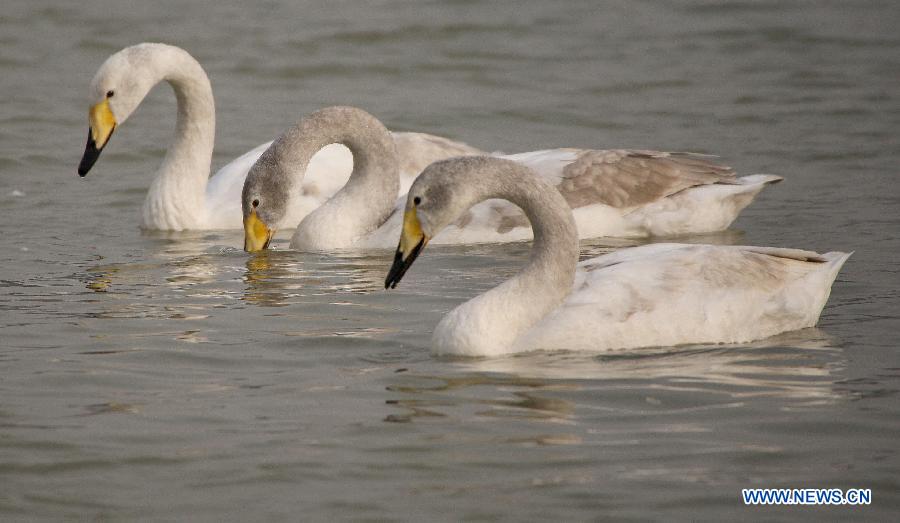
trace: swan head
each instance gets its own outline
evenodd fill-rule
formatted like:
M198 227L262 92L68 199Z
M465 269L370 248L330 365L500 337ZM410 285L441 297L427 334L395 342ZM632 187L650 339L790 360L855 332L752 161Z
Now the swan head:
M245 236L244 250L249 253L267 249L279 225L287 212L287 198L288 192L282 185L284 178L273 173L273 169L280 172L277 168L277 163L272 158L268 149L251 168L245 181L242 193L242 207Z
M458 157L430 164L415 181L411 187L407 197L400 239L393 263L385 281L385 288L395 288L406 272L431 239L444 228L458 218L462 213L479 200L479 196L473 188L476 184L467 183L466 176L475 176L484 168L486 157Z
M89 96L90 101L89 118L89 131L84 154L78 168L79 175L84 177L96 161L117 126L125 122L137 107L158 79L158 71L154 71L154 57L161 49L171 47L160 44L140 44L122 50L110 56L97 71L90 85Z

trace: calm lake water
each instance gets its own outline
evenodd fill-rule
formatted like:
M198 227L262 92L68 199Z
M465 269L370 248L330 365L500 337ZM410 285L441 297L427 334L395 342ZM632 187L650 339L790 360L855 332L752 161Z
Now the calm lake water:
M900 253L900 8L895 2L665 1L369 2L156 2L4 0L0 16L0 231L0 520L473 520L478 521L895 519L900 509L900 404L900 278L896 256ZM485 149L513 152L557 146L658 148L716 153L741 173L772 172L786 177L746 210L730 232L684 240L856 251L840 275L818 327L747 345L670 347L595 355L560 352L491 360L441 360L429 356L430 332L444 312L512 275L528 256L528 244L430 249L395 292L381 289L391 252L353 252L330 256L289 252L284 238L267 255L246 256L240 232L140 233L138 209L174 129L174 95L160 85L118 132L86 180L74 172L84 146L88 82L108 54L140 41L165 41L188 49L210 73L218 109L216 167L280 133L302 115L332 103L360 105L394 129L425 131L460 139ZM874 498L868 507L744 507L740 495L746 487L871 488ZM586 243L585 256L630 244L619 240Z

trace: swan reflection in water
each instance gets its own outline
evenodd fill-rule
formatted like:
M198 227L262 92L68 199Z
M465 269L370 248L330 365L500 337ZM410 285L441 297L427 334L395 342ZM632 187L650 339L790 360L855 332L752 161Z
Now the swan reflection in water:
M827 405L847 399L848 393L836 377L847 363L843 351L824 331L813 328L791 332L749 344L688 346L616 351L592 354L580 352L539 352L499 358L438 360L449 371L447 375L419 374L412 370L394 375L387 389L395 395L387 402L401 411L390 415L386 421L405 422L425 417L474 418L495 417L529 419L534 421L577 424L579 413L606 411L611 415L643 414L646 410L669 413L711 408L738 408L748 402L773 398L785 409L800 409ZM641 393L639 405L621 399ZM667 398L676 395L679 401L670 403Z
M180 290L199 284L216 286L219 282L227 279L228 264L223 263L223 256L233 256L240 253L238 249L221 246L230 238L216 233L189 231L180 232L162 231L142 231L141 238L150 245L143 244L144 251L131 255L147 261L132 263L124 262L100 264L86 268L85 287L96 292L120 291L133 293L138 287L146 292L147 287L165 281L168 287Z
M243 278L245 287L242 299L256 305L274 307L284 306L307 297L328 295L353 294L367 294L379 291L383 283L385 265L390 263L391 255L388 251L349 252L336 255L326 254L314 254L290 251L264 250L249 256L245 262L246 271Z
M224 300L232 300L239 289L235 289L237 268L228 260L243 252L221 244L229 240L218 233L196 232L144 232L141 236L140 250L120 256L141 261L105 263L87 267L84 272L75 276L83 281L85 288L96 293L105 293L107 297L86 297L83 313L89 317L129 319L153 318L182 320L201 320L209 317L211 308L217 306Z

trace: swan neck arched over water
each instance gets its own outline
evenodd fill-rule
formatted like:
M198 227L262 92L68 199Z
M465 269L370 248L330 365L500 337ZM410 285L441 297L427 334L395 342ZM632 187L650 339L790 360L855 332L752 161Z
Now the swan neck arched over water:
M578 238L573 216L566 202L555 188L535 176L527 167L507 160L485 157L474 157L435 163L425 170L410 190L410 202L417 196L436 209L433 213L422 213L422 227L427 237L455 220L472 206L486 199L499 198L509 200L523 210L535 234L529 262L519 273L495 288L459 306L442 319L433 334L433 347L436 352L475 355L502 352L496 346L509 347L523 333L562 303L571 290L578 258ZM417 186L430 186L428 192L418 196Z
M353 155L353 170L345 186L323 205L305 217L295 231L292 244L304 249L321 250L352 247L357 239L380 226L393 210L400 184L398 156L394 139L388 130L374 117L362 110L350 107L328 107L306 117L276 140L251 169L246 181L242 200L245 219L252 214L258 213L258 218L270 229L268 237L280 226L293 197L297 194L311 158L325 146L336 143L346 146Z

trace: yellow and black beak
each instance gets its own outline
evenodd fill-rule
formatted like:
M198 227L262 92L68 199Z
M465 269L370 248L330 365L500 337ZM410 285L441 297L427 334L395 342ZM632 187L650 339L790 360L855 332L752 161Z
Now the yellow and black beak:
M429 240L422 229L414 207L405 211L401 236L394 260L385 281L385 288L395 288L406 272L421 252Z
M78 167L78 174L82 177L86 175L96 161L105 145L108 141L116 127L116 120L110 109L108 98L90 108L89 115L89 120L90 124L88 136L84 154Z
M247 252L254 252L267 249L275 232L275 230L268 227L259 217L254 207L244 220L245 238L244 250Z

